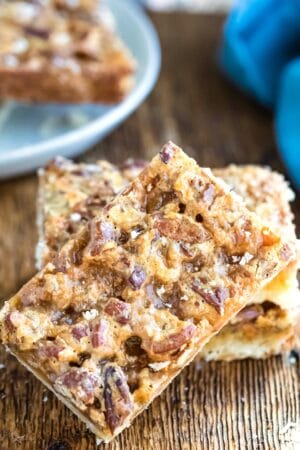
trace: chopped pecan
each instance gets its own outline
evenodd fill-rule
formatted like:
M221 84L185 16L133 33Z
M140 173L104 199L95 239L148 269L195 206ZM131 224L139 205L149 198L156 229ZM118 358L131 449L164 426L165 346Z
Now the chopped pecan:
M8 329L8 330L12 331L20 325L22 317L22 314L17 311L12 311L5 316L5 321L4 319L5 324Z
M214 185L210 184L209 184L207 185L206 185L204 190L203 193L203 199L205 203L209 203L210 204L213 202L214 198L215 190Z
M95 325L92 331L91 341L93 348L97 348L106 343L106 333L108 329L108 323L105 319L101 319L99 323Z
M130 304L128 304L116 298L111 298L106 305L104 309L104 312L113 317L118 323L122 324L126 324L129 322L130 318L130 314L131 308Z
M31 285L27 284L29 285L25 285L20 294L20 299L23 306L28 306L37 304L40 301L45 299L45 292L43 287L41 286L35 286Z
M242 246L247 243L251 239L251 235L252 225L250 220L245 220L243 219L238 225L234 231L233 237L234 243L235 245Z
M89 245L90 252L92 256L96 256L100 251L103 244L109 241L114 239L115 235L115 231L113 226L109 223L102 221L98 220L94 220L90 222L91 237Z
M50 35L50 31L49 29L33 27L34 26L24 26L23 28L25 33L32 36L37 37L41 39L46 40L48 39Z
M153 284L149 284L148 286L147 284L146 290L147 296L155 307L155 308L160 309L165 308L165 306L163 302L160 297L156 294Z
M146 211L149 213L159 210L161 208L175 199L176 199L177 195L174 191L166 192L159 192L153 191L148 194L147 198L147 202Z
M192 288L196 293L200 294L203 299L217 310L219 314L223 314L224 310L224 303L227 298L229 298L229 290L226 288L222 287L218 287L214 290L208 291L204 289L200 286L196 280L192 283Z
M167 143L168 144L165 144L159 154L161 160L166 164L168 163L173 155L174 152L171 144Z
M37 353L38 357L42 359L43 360L50 358L53 358L58 359L59 353L64 350L64 347L59 345L53 344L45 344L43 345L42 345L38 348Z
M185 219L179 219L157 218L155 225L156 227L162 235L172 239L188 243L200 243L205 241L209 239L209 235L202 225L197 225L194 223L192 223Z
M187 257L191 258L193 255L193 253L189 247L186 243L181 243L180 245L180 249L181 249L183 254Z
M196 327L192 322L180 331L176 333L170 335L161 341L149 341L142 344L145 345L145 349L157 354L172 352L178 350L181 346L185 344L195 335L196 331Z
M133 271L128 280L132 288L132 289L136 290L140 289L142 285L146 279L146 275L142 268L136 265Z
M56 386L60 386L61 385L69 389L73 394L73 395L86 404L93 404L95 397L95 390L99 385L100 381L100 377L95 373L90 372L84 368L71 368L68 372L58 377L55 382Z
M89 332L88 326L85 324L79 324L72 329L72 333L73 337L79 341L80 341L82 337L88 336Z
M113 365L109 365L105 368L104 375L104 389L105 417L107 425L112 432L124 422L125 418L129 415L133 408L130 392L124 373L118 366Z

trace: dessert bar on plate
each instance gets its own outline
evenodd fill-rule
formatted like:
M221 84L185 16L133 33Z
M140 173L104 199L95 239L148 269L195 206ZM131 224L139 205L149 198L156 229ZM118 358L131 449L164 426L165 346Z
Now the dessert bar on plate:
M6 302L0 313L1 339L10 351L84 421L100 440L109 441L132 422L193 358L211 338L272 279L295 258L295 244L276 234L254 214L247 209L242 200L219 178L214 177L209 169L203 169L172 143L168 143L142 172L69 241L65 244L56 256L12 298ZM236 265L236 258L245 256L245 265Z
M53 259L58 250L117 193L119 189L135 177L145 166L145 162L138 160L126 161L120 169L104 161L93 164L76 164L66 159L58 158L39 172L39 187L38 218L40 239L37 248L38 268ZM229 360L249 357L260 358L290 350L294 347L296 338L296 328L300 312L300 293L297 280L298 260L293 261L259 292L256 296L227 326L204 347L200 356L208 360ZM248 208L259 215L271 228L296 242L295 228L290 203L295 197L282 176L266 167L252 166L232 166L213 170L214 174L224 179L235 192L242 196ZM248 256L235 258L236 266L243 266Z
M93 2L80 1L79 10L68 12L67 1L30 2L1 0L0 5L0 98L31 102L84 103L95 102L114 103L120 101L132 87L135 64L133 57L118 36L112 25L113 19L105 8Z

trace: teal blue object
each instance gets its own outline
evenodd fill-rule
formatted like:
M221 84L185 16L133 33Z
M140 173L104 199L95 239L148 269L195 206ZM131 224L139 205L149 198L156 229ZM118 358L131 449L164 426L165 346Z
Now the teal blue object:
M239 0L235 4L225 24L223 43L220 52L220 63L223 70L241 89L255 97L264 105L268 107L274 106L276 102L278 86L282 70L289 61L300 54L300 0Z
M296 186L300 189L300 0L238 0L235 4L225 24L223 41L219 53L219 62L224 73L242 90L258 100L261 104L274 110L275 114L275 127L277 142L283 160L287 167Z
M287 65L282 74L281 81L279 89L275 120L275 127L278 145L281 151L282 158L290 173L292 179L300 190L300 56Z

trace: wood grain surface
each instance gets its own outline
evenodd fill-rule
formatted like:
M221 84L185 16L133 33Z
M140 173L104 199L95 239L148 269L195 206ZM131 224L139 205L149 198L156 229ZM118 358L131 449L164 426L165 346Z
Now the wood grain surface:
M129 156L150 158L167 139L172 139L205 166L222 166L232 162L269 164L274 168L284 171L276 152L273 134L271 115L238 92L222 78L215 65L215 54L222 27L222 17L181 14L152 15L160 35L163 53L162 72L157 86L149 98L135 114L110 136L80 159L91 161L104 157L116 163ZM300 449L300 390L299 361L296 355L291 361L281 357L271 358L265 361L251 361L205 364L198 361L189 366L148 410L135 420L134 424L111 444L99 449L118 450L261 449ZM95 438L76 417L10 356L0 350L0 450L91 450L96 448ZM35 218L36 177L32 175L0 183L0 296L4 299L17 290L34 272L34 249L36 241ZM300 216L300 200L293 206L298 224Z

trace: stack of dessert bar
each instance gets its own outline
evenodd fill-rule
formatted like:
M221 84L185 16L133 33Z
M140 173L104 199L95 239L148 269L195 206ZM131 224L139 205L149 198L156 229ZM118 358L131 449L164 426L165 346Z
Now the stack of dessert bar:
M34 1L0 0L0 98L31 102L54 102L61 103L98 102L113 103L121 100L133 86L135 62L129 51L118 36L114 24L114 20L107 7L96 0L38 0Z
M37 248L37 263L40 270L15 296L5 303L0 313L0 336L7 349L84 421L100 440L108 442L121 431L160 394L179 372L198 355L207 360L229 360L249 357L260 358L292 350L296 341L296 328L300 304L297 280L298 246L289 203L294 197L282 176L266 168L249 166L209 170L200 166L170 141L151 162L128 160L119 168L103 160L95 164L77 164L59 157L39 172L38 222L40 241Z

